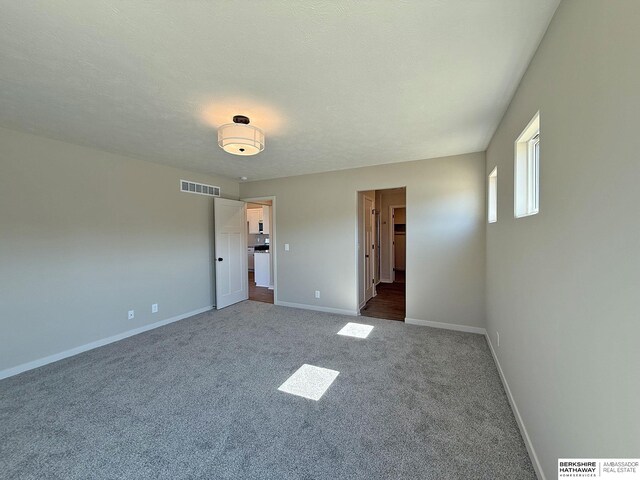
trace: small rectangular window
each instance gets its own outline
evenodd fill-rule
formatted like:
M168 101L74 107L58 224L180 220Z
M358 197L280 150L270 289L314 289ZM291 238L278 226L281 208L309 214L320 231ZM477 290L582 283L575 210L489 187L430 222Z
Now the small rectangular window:
M488 180L488 222L493 223L497 222L497 165L489 175Z
M515 206L515 217L522 217L537 214L539 211L539 172L540 150L540 116L538 112L515 142Z

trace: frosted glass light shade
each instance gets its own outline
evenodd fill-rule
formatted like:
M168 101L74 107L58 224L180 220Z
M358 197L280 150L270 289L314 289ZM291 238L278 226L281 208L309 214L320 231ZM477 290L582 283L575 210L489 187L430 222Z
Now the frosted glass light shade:
M231 154L247 156L257 154L264 150L265 142L265 136L262 130L252 125L239 123L230 123L219 126L218 133L218 144L222 149Z

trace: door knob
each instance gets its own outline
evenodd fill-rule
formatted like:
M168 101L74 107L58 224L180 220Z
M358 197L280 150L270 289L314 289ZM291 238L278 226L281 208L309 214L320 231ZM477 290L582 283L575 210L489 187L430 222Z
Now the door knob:
M223 261L223 259L224 258L220 257L217 259L219 262Z

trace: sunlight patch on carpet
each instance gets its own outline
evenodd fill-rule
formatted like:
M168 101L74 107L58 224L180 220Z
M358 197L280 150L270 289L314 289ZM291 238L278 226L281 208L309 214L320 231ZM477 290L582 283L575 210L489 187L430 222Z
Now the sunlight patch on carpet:
M339 374L339 372L334 370L304 364L279 387L277 390L317 401L321 398L332 383Z
M367 338L369 334L373 329L374 327L370 325L349 322L338 332L338 336L339 335L349 336L359 338Z

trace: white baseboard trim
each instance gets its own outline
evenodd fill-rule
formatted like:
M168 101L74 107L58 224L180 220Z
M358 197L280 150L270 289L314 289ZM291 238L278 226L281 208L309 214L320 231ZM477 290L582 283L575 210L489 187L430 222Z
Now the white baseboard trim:
M527 450L537 476L541 480L547 480L527 431L526 427L521 416L514 398L502 369L489 335L485 332L485 336L505 390L511 407L525 444Z
M196 315L211 310L213 306L208 306L203 308L199 309L130 330L80 346L61 352L38 359L13 367L0 371L0 380L6 378L67 358L135 335Z
M318 311L322 312L338 314L353 316L358 316L360 312L353 310L341 309L319 306L304 304L293 303L291 302L277 301L276 305L295 308Z
M452 330L465 332L486 335L486 330L483 328L456 324L452 324L440 322L430 321L419 319L408 318L405 318L405 323L415 325L426 326L436 328Z
M379 282L380 283L393 283L390 278L381 278Z

